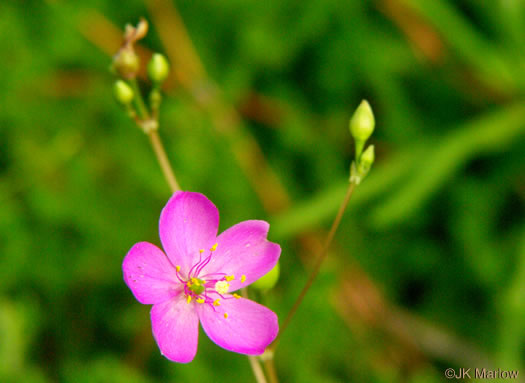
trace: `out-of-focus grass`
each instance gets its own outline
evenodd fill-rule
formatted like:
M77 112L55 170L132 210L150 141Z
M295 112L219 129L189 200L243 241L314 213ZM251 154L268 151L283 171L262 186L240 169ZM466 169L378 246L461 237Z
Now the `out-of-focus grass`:
M247 359L218 348L201 333L198 357L189 365L175 365L160 356L149 330L148 308L137 303L122 281L120 263L131 245L144 239L158 244L157 219L170 194L145 137L112 99L107 47L116 44L108 22L120 28L144 15L153 23L144 47L176 56L161 115L161 133L182 187L207 194L221 210L221 230L243 219L268 219L271 223L270 238L282 244L281 280L273 291L257 297L283 318L300 290L316 248L344 193L352 150L346 123L353 110L365 96L376 112L377 129L372 140L378 150L375 167L354 196L327 263L277 350L276 365L282 381L313 382L365 381L382 382L441 382L445 367L485 367L463 363L489 363L492 368L521 369L525 337L523 279L525 105L524 101L524 6L514 2L380 0L374 1L223 1L175 2L198 57L186 56L182 40L164 38L174 15L164 12L166 25L157 24L161 1L118 3L90 0L71 3L52 1L5 2L0 5L0 95L0 362L0 382L70 382L251 381ZM464 349L468 355L442 351Z

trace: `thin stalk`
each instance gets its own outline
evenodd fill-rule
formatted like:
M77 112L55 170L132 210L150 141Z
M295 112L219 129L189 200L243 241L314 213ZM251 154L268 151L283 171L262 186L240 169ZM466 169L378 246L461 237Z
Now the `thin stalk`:
M144 121L150 118L148 110L144 101L136 79L134 78L129 80L129 82L133 90L135 96L134 99L135 105L138 112L140 119L141 117Z
M262 369L257 359L257 357L249 355L250 356L247 356L254 375L256 379L257 383L267 383L267 381L265 377Z
M316 278L325 259L336 232L339 226L345 210L355 189L356 183L350 182L344 198L337 213L323 247L317 257L317 259L313 269L306 283L295 302L288 314L276 338L268 348L272 351L275 350L284 331L288 327L291 320L297 311L305 296Z
M168 158L158 131L158 115L157 110L153 110L153 114L151 117L147 108L135 78L128 81L130 83L135 95L134 100L136 108L138 112L139 118L135 118L136 123L142 128L147 135L149 139L164 176L172 192L180 191L181 189L178 183ZM156 128L144 128L151 123Z
M279 383L279 381L276 373L275 366L273 360L273 356L272 358L266 359L264 362L265 369L268 376L269 380L270 383Z
M149 131L148 130L147 134L161 168L164 176L172 192L180 191L181 189L177 181L173 170L169 161L160 137L158 131L155 129L153 129Z

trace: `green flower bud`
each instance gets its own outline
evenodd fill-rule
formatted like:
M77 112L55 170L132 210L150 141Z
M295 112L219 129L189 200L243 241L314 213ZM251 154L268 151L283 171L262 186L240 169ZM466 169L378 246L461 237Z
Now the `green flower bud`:
M373 132L375 125L375 121L373 113L369 103L365 100L363 100L354 113L349 123L349 130L355 141L356 159L358 160L361 155L363 149L366 142Z
M120 50L113 58L112 69L121 77L126 79L130 79L135 78L138 71L140 67L140 61L138 56L135 52L131 46L129 46Z
M167 60L164 55L159 53L155 53L152 57L148 64L147 70L150 78L153 82L158 83L162 83L168 76L170 68Z
M370 170L375 160L375 156L374 145L370 145L362 154L359 159L356 166L356 161L352 162L350 170L350 177L349 181L358 185L359 185L366 176Z
M118 102L124 105L128 105L133 101L134 95L133 89L124 81L122 80L117 80L114 85L114 95Z
M375 125L375 121L373 113L371 108L369 104L366 100L363 100L358 107L354 113L349 123L350 134L351 133L355 140L366 141L372 134L374 130Z
M280 266L278 262L275 267L269 272L265 275L250 285L252 287L261 290L267 290L273 288L276 284L279 278L280 272Z
M367 148L362 154L360 158L360 163L359 161L358 169L361 173L365 173L366 174L369 170L374 162L375 158L375 150L374 145L371 145L367 147Z

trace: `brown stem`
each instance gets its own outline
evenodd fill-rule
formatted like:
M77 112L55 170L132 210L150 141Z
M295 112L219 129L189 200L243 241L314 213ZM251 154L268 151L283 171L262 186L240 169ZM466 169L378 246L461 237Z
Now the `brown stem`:
M334 220L323 247L317 258L315 265L306 283L288 314L283 324L277 337L268 348L273 352L276 348L278 343L284 331L288 326L290 322L304 298L307 292L310 288L319 272L328 252L328 250L334 237L341 220L357 184L350 182L346 194L341 204L338 212Z
M155 129L150 129L147 133L156 156L162 170L164 176L172 191L173 192L180 191L181 189L176 179L175 175L168 159L163 145L157 130Z

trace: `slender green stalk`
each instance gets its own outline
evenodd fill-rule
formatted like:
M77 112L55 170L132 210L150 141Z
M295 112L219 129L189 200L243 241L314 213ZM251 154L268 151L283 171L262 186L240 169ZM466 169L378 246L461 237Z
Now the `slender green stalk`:
M164 176L172 192L180 191L181 189L167 156L166 152L158 131L158 110L156 107L151 116L143 99L139 88L136 79L133 79L129 81L134 92L134 102L139 116L135 116L135 121L148 137L156 157L158 161Z
M354 191L357 184L350 182L344 198L341 204L338 212L333 222L330 230L323 247L317 257L317 259L313 269L306 283L295 302L288 314L283 324L277 337L268 348L271 352L275 350L283 333L289 325L293 317L297 311L306 294L312 285L319 272L322 265L328 253L328 250L333 240L347 206Z
M258 383L267 383L267 381L265 377L262 369L257 359L257 357L249 355L250 356L247 356L254 375L257 382Z
M270 383L279 383L275 368L275 366L273 360L273 356L272 358L266 359L264 362L265 369L268 376L269 380Z
M147 134L160 166L164 176L172 192L180 191L181 189L177 181L173 170L169 161L160 137L158 132L155 128L147 132Z
M131 79L129 82L134 92L135 98L134 96L134 101L140 118L144 120L148 120L150 118L148 110L144 101L142 97L142 95L137 82L135 78Z

